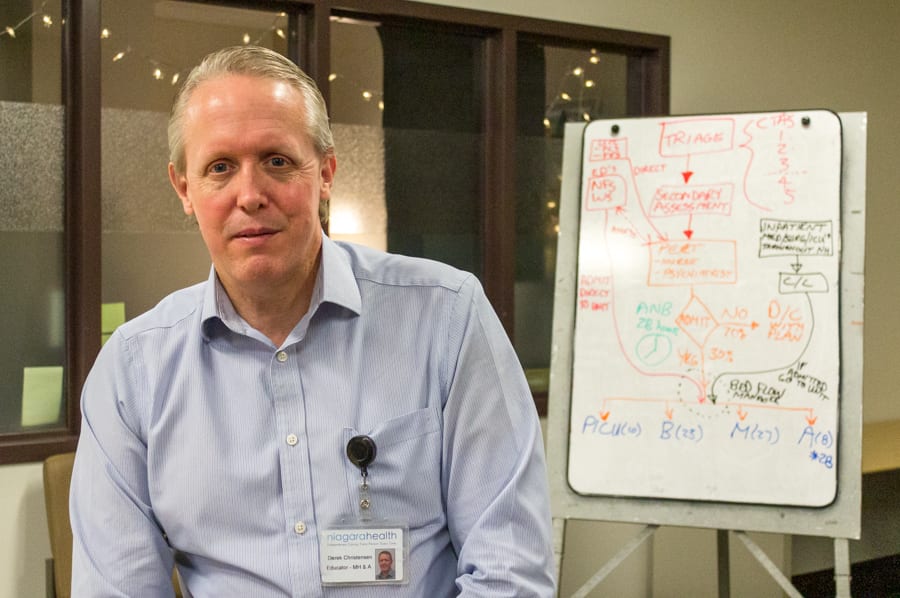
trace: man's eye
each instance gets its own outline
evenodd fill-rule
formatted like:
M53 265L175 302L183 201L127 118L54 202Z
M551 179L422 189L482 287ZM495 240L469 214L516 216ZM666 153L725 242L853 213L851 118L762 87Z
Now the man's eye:
M276 167L285 167L288 163L284 157L276 156L270 159L271 164Z
M221 174L227 172L228 166L224 163L219 162L214 164L210 167L210 172L216 174Z

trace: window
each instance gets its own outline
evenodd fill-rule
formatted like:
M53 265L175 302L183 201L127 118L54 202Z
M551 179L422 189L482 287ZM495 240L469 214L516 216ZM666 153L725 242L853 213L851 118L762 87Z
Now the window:
M536 399L546 398L548 390L560 190L563 135L566 123L627 115L628 56L620 53L600 51L597 46L570 43L564 47L557 42L544 42L539 39L521 39L517 48L516 209L515 229L516 243L514 302L514 344Z
M329 80L338 158L338 174L332 206L330 232L337 238L349 238L362 223L371 223L370 229L382 231L383 240L372 239L374 245L391 252L431 258L480 275L482 262L480 236L482 192L484 83L478 76L483 69L484 37L427 23L381 22L338 16L331 24L332 47ZM346 159L352 166L349 172L342 170ZM345 127L344 122L369 124ZM376 143L364 147L366 140Z
M15 341L8 344L0 403L0 463L33 460L74 447L79 428L78 396L106 329L153 306L165 293L206 277L210 261L193 224L184 217L166 179L165 125L171 99L181 77L208 51L228 45L257 42L290 56L319 82L332 111L339 165L329 222L331 235L403 253L440 259L479 276L528 373L539 408L544 400L554 279L560 133L563 121L588 117L664 114L668 108L668 38L397 0L218 1L195 3L178 0L13 0L0 7L0 141L0 194L7 209L0 218L1 268L19 292L2 300ZM40 366L63 367L65 378L57 418L33 426L22 426L22 370ZM15 25L17 56L2 31L6 22ZM27 159L26 143L40 143L40 154ZM26 230L13 230L16 222L27 222Z
M207 53L223 47L248 43L264 46L286 54L288 17L278 12L155 0L101 0L101 108L102 268L103 334L107 334L122 320L144 313L170 292L202 281L209 275L210 260L194 221L183 213L181 202L170 185L166 167L168 160L167 127L170 108L180 81Z
M56 435L65 428L67 411L64 396L65 363L64 184L64 108L62 104L61 53L61 13L59 1L13 0L0 5L0 191L0 276L5 290L0 297L0 324L5 336L0 351L0 436L29 439L42 433Z

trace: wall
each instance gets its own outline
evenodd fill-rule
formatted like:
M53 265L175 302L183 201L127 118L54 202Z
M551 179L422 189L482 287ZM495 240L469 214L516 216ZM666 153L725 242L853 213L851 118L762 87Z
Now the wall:
M568 0L559 3L542 0L429 0L433 3L668 35L672 38L671 112L684 114L823 107L838 111L868 111L869 118L866 292L865 386L864 417L867 422L900 418L900 401L893 400L893 356L899 352L900 313L893 309L893 298L900 293L892 266L900 252L900 235L894 234L893 204L898 183L900 123L895 106L900 93L900 38L894 30L900 21L900 3L890 0L793 0L788 3L777 0L630 0ZM43 596L43 560L49 555L39 465L0 466L0 546L0 598ZM673 529L659 531L655 540L632 558L605 589L607 596L649 596L715 595L714 531ZM571 592L634 532L631 525L594 524L580 526L568 536L563 588ZM896 520L875 509L864 515L862 541L851 546L854 555L872 547L866 537L877 529L879 553L900 546ZM737 562L732 576L737 586L742 579L756 580L751 589L732 588L734 597L779 595L756 564L748 563L741 545L732 545L732 556ZM777 562L790 566L791 553L781 536L754 536ZM873 495L897 505L895 476L885 484L881 477ZM824 550L819 563L804 563L804 570L827 567L831 552ZM864 501L871 485L864 482Z

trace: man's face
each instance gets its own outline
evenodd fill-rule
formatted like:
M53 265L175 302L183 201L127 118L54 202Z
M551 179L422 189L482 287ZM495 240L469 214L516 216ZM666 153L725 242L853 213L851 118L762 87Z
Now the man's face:
M320 158L306 132L305 110L301 94L287 84L268 79L238 75L228 75L201 83L194 91L186 107L183 123L185 173L178 173L169 165L170 180L182 201L185 214L194 215L219 277L228 292L252 291L261 284L274 288L302 284L316 268L321 242L321 231L318 213L319 198L328 198L335 170L334 156Z
M379 554L378 558L379 568L382 573L386 573L391 570L392 564L392 556L388 552L384 552Z

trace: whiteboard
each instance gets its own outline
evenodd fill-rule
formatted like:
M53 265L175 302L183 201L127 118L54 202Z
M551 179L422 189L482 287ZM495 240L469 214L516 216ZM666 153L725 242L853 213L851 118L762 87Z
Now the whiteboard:
M585 127L583 137L567 473L568 485L578 495L637 497L817 507L828 505L836 498L840 401L841 121L835 113L819 110L787 112L593 121Z

